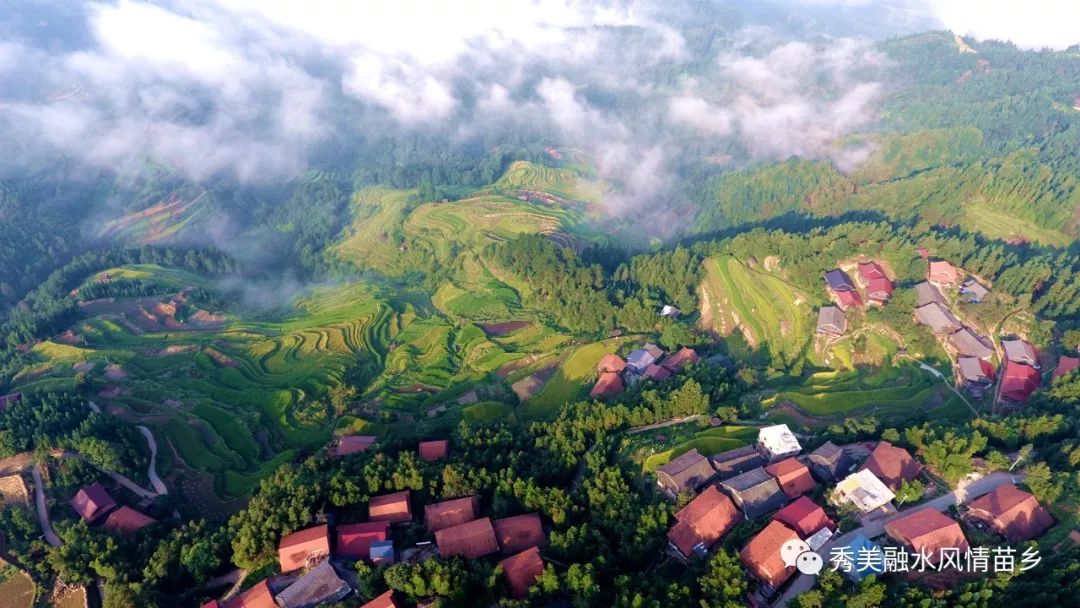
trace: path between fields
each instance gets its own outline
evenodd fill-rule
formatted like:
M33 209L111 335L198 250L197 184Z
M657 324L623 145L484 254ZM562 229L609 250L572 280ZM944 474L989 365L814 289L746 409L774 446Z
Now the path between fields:
M62 546L62 542L52 529L44 494L44 487L40 469L41 464L35 464L32 470L32 475L35 487L35 495L36 509L43 534L47 542L54 547Z
M1006 483L1013 483L1024 477L1024 475L1004 472L996 472L965 484L961 482L955 490L919 505L914 506L889 517L882 518L866 524L841 536L833 538L820 549L819 553L828 561L829 552L833 546L845 546L856 535L861 534L867 538L873 538L883 534L886 524L913 511L929 508L942 512L953 506L987 493ZM786 608L788 602L797 596L811 589L817 578L799 573L789 587L772 605L776 608Z
M151 454L147 473L151 483L158 495L166 495L168 491L166 486L156 472L156 463L157 447L156 440L151 431L145 426L139 424L138 428L147 440L148 446Z
M627 434L636 434L648 431L680 424L700 419L705 415L693 415L691 416L683 417L643 426L631 428L626 431Z

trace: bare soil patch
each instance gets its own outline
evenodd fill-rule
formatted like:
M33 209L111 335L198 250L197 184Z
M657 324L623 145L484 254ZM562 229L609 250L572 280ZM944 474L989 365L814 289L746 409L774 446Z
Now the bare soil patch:
M53 339L56 342L63 344L72 346L82 344L84 341L83 337L78 335L71 330L67 330Z
M111 364L105 368L105 376L112 380L120 380L126 378L127 374L119 364Z
M214 348L210 347L205 347L202 352L211 358L217 366L230 368L239 366L235 360Z
M484 332L490 336L498 336L511 333L529 326L532 322L520 320L496 323L477 324Z
M94 370L96 366L94 362L78 362L72 367L75 372L82 373L87 373Z
M523 402L539 393L545 384L554 376L557 371L557 365L552 365L512 384L511 388L518 397Z

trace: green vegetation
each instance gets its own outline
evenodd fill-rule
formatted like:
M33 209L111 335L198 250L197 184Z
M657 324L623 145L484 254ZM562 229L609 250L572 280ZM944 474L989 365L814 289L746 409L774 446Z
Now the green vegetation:
M751 346L767 349L773 366L780 368L791 366L804 355L813 334L813 320L806 296L782 278L768 272L759 272L730 256L722 256L705 260L704 300L708 303L712 330L721 333L734 332L737 325Z
M758 431L756 427L736 426L724 426L691 432L688 439L685 433L674 427L659 430L645 440L648 451L669 445L673 447L647 455L642 465L644 471L650 472L694 448L704 455L712 455L747 445L756 440ZM666 438L662 445L656 446L655 434L664 434Z
M573 401L583 396L587 391L586 382L596 376L596 366L606 353L613 352L616 341L590 343L577 349L558 367L555 374L544 386L541 392L521 406L517 414L524 420L551 417L557 413L562 404Z

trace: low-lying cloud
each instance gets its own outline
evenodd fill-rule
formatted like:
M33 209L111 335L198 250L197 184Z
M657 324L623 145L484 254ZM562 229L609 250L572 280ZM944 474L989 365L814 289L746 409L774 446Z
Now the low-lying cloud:
M73 13L70 4L20 0L30 15L0 43L0 163L0 174L27 168L45 158L68 157L94 168L118 172L153 159L198 182L223 177L244 182L285 182L307 169L314 150L330 137L392 136L420 131L437 133L449 142L475 140L497 143L505 130L527 131L554 144L581 149L613 187L606 203L616 216L680 204L676 170L689 155L764 160L789 157L828 158L845 168L865 156L866 150L837 150L837 139L873 124L883 89L876 76L885 63L868 40L822 37L791 43L765 26L728 25L724 14L713 15L716 40L703 45L694 5L673 5L652 0L465 0L449 3L414 0L354 2L350 0L186 0L89 2ZM939 15L946 25L986 36L1011 37L1026 45L1032 28L1002 16L1000 6L955 12L947 2L910 0L902 8ZM85 27L66 47L38 37L29 23L46 23L60 15ZM1077 21L1057 18L1048 36ZM834 0L806 0L816 8L838 3ZM1071 34L1064 32L1051 45L1060 46Z

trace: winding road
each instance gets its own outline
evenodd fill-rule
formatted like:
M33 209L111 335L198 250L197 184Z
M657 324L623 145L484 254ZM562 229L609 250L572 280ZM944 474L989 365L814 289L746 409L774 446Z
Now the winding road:
M138 428L146 439L151 454L147 473L150 481L154 489L158 495L166 495L168 491L166 486L156 472L156 463L157 447L156 440L151 431L145 426L139 424Z
M868 523L839 537L835 537L820 548L819 554L827 558L832 547L847 545L855 535L861 534L869 539L884 534L886 524L915 510L930 508L943 512L951 506L963 503L971 499L985 494L1006 483L1012 483L1021 479L1023 475L1004 472L996 472L967 483L961 482L954 491L914 506L889 517L882 518ZM788 588L772 605L777 608L786 608L788 601L812 588L816 580L814 576L798 574Z
M44 491L44 486L40 470L41 464L35 464L32 470L32 475L34 482L36 508L39 520L45 539L51 546L58 547L62 545L62 542L52 529L45 498Z

